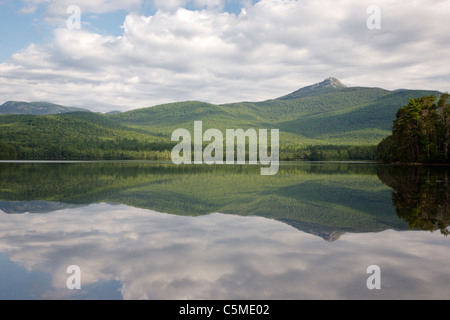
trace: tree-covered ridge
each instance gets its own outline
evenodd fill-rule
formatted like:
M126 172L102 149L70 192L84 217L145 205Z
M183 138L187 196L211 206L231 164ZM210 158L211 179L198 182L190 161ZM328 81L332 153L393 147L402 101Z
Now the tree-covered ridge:
M0 159L5 160L82 160L139 158L156 160L168 156L166 151L173 147L173 143L162 138L143 133L139 130L124 126L113 122L103 115L92 113L68 113L68 114L44 116L20 115L10 115L0 116Z
M378 155L379 159L387 162L430 163L450 163L450 108L449 101L450 95L447 93L441 96L439 100L434 96L428 96L414 99L410 99L409 103L398 111L393 127L393 134L382 141L378 148Z
M0 115L0 160L170 160L171 150L175 144L170 140L172 132L177 129L183 128L193 132L194 121L202 121L205 129L215 128L223 131L227 129L280 129L280 160L376 160L377 146L380 141L390 135L396 111L411 98L433 95L437 97L442 94L436 91L408 90L390 91L378 88L346 87L336 79L328 79L322 83L303 88L283 98L259 102L245 102L220 105L195 101L180 102L145 108L117 114L99 114L91 112L77 112L64 114L43 116L25 115Z
M74 112L87 112L90 110L80 108L70 107L54 104L46 102L29 102L31 103L16 101L9 101L0 106L0 114L11 114L34 115L47 115L67 113Z

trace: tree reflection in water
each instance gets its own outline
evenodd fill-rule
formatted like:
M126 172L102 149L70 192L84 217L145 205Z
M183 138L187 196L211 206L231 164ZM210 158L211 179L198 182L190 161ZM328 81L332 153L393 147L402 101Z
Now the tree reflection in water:
M450 232L448 228L450 224L450 167L434 166L410 166L380 165L378 168L378 176L382 182L393 188L393 204L396 208L397 213L399 217L408 223L411 230L421 230L434 232L440 230L443 235L448 236Z

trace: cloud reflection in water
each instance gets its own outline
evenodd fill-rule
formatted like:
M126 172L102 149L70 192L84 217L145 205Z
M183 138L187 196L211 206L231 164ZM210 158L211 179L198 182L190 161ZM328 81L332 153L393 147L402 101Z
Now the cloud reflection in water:
M73 297L73 293L66 288L67 267L74 264L81 266L83 291L102 283L118 282L123 299L392 299L449 299L450 270L449 239L437 233L385 231L381 233L347 234L332 244L318 237L300 231L283 223L263 218L214 214L195 218L171 215L119 205L96 204L83 208L73 208L46 214L28 215L8 215L0 212L0 252L8 256L10 260L32 272L44 272L50 275L52 289L34 293L42 299L64 299ZM366 286L366 267L376 264L382 268L382 291L369 291ZM107 286L98 298L110 295L111 286ZM8 290L0 283L0 291Z

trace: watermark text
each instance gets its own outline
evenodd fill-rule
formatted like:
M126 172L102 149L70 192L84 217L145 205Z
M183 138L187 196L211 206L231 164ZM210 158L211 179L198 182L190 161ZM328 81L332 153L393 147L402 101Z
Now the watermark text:
M219 129L210 129L203 132L203 121L194 121L194 138L187 129L178 129L173 132L171 140L181 142L173 148L171 156L173 163L177 165L184 164L206 164L210 165L217 164L235 164L242 165L246 164L255 165L259 163L264 166L270 166L261 168L261 175L276 175L279 170L279 129L271 130L271 140L269 145L268 138L268 130L264 129L258 131L251 129L245 131L241 129L227 129L225 134L226 140L225 144L226 148L224 153L224 135ZM203 149L204 142L210 144ZM192 158L192 144L194 153Z

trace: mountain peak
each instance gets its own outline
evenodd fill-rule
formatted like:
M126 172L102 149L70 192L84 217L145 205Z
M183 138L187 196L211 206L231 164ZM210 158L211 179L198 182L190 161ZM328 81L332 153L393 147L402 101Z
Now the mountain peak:
M318 85L321 85L327 87L342 88L346 88L346 87L341 81L336 78L332 77L328 78Z
M332 77L330 77L319 83L300 89L301 90L318 90L326 88L331 88L338 89L347 88L341 81L336 78Z
M341 81L334 77L330 77L319 83L309 86L300 89L290 94L278 99L283 100L288 100L300 98L309 96L313 96L317 94L324 94L333 91L347 88Z

